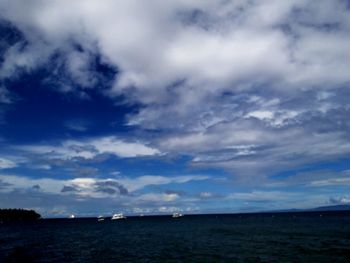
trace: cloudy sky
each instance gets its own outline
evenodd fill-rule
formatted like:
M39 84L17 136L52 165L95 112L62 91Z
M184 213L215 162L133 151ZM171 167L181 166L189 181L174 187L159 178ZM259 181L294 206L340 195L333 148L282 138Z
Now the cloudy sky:
M350 2L346 0L262 0L179 0L173 1L69 0L0 0L0 207L19 207L35 209L45 216L66 216L71 213L83 216L107 215L121 211L127 214L162 214L180 211L187 213L240 212L307 207L350 203Z

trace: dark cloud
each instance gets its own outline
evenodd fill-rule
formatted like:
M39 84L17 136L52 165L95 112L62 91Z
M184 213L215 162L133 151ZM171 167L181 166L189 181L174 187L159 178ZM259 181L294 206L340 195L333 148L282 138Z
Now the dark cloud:
M79 190L73 186L64 186L61 191L62 193L69 192L76 192Z
M40 185L34 185L33 184L32 189L37 191L41 189Z
M97 152L96 148L92 145L76 145L72 144L67 148L77 153L86 152Z
M11 186L12 186L12 184L5 182L4 181L0 179L0 189L5 189Z
M126 187L125 187L119 183L114 181L104 181L100 182L96 182L95 185L95 191L97 192L101 192L111 194L119 193L121 195L127 195L129 191L128 191Z
M117 191L115 188L107 187L106 187L99 186L95 188L95 192L107 193L108 194L112 195L118 192Z

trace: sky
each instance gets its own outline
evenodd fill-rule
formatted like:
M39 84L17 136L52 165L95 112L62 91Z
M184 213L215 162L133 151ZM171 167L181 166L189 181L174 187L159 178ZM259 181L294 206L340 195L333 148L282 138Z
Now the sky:
M69 0L0 0L0 208L32 208L46 217L88 216L107 215L123 211L126 215L185 213L235 213L324 206L350 203L350 2L346 0L263 0L179 0L175 1Z

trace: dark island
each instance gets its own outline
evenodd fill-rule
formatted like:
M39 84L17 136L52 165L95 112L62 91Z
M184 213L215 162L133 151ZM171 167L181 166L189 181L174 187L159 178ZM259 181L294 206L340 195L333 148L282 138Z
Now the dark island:
M34 211L35 210L19 209L0 209L0 222L4 222L21 221L27 221L36 220L41 218L41 215Z

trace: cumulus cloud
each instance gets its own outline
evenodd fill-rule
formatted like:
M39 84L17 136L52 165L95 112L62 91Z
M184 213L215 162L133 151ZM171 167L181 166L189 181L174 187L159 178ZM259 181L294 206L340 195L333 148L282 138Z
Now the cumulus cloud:
M117 179L109 178L104 179L87 177L85 178L63 179L41 178L31 178L22 176L1 174L0 178L3 184L8 184L8 186L13 185L12 189L27 189L29 185L38 185L43 192L50 193L74 193L81 196L104 197L111 195L117 196L118 195L127 195L130 193L135 192L149 186L175 184L183 184L192 181L201 181L210 179L210 176L196 175L191 175L170 177L162 176L141 176L133 178L127 177L121 177ZM164 193L165 196L173 197L179 195L175 193Z
M346 204L350 204L350 197L348 196L343 196L339 197L331 197L329 200L330 203L332 204L341 205Z
M167 1L153 0L145 4L138 1L61 1L7 1L0 2L1 17L22 33L23 38L5 51L0 73L3 78L10 78L22 70L30 71L48 62L58 51L66 61L64 68L80 86L87 88L96 82L96 76L89 66L94 55L100 56L102 61L118 71L109 90L103 93L112 98L122 95L129 101L142 104L140 110L128 116L128 125L141 129L140 137L147 137L146 131L152 129L159 131L159 137L150 139L151 145L135 140L128 142L112 137L83 141L68 141L57 147L47 146L31 147L31 151L63 158L79 158L90 159L104 153L124 157L153 156L165 152L171 154L184 154L192 157L192 165L221 167L240 177L263 177L270 173L307 164L346 156L350 153L348 107L350 77L347 70L350 66L350 31L349 8L347 2L339 0L309 1L294 0L286 1Z
M176 211L184 210L187 207L194 209L193 199L183 198L182 195L173 191L169 192L156 193L144 191L146 187L154 185L183 184L197 180L205 180L209 177L199 176L181 176L170 178L163 176L148 176L132 178L121 178L117 180L110 178L80 178L68 179L32 178L10 174L12 175L0 174L0 205L7 208L6 200L13 198L12 206L29 207L35 208L40 212L46 215L55 216L66 216L74 211L81 215L92 216L104 212L110 214L119 209L127 213L149 213L170 212L167 209L159 210L160 207L176 207ZM86 214L89 210L91 214Z
M107 62L120 68L121 72L112 91L118 93L132 86L136 88L138 100L148 102L166 99L166 87L179 80L186 80L185 90L191 88L198 89L200 84L210 83L201 88L202 93L243 88L239 83L246 82L245 88L251 88L250 84L273 80L285 80L279 84L297 84L296 88L304 84L341 83L349 81L345 71L339 69L346 68L348 59L342 55L348 52L347 44L349 40L346 33L349 29L346 3L342 1L323 1L316 5L311 1L288 1L281 3L274 1L263 3L247 1L240 1L236 3L217 1L185 1L167 2L155 0L145 5L136 1L77 1L73 3L65 1L51 1L47 3L36 0L30 0L25 6L19 1L3 1L1 10L3 18L9 21L30 40L25 48L17 48L4 65L29 66L48 56L35 56L44 52L49 53L58 49L69 53L68 67L72 74L89 76L83 68L88 63L87 55L68 48L69 43L78 43L90 52L100 52ZM61 23L62 19L70 23L70 28L63 27Z

